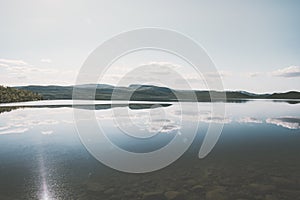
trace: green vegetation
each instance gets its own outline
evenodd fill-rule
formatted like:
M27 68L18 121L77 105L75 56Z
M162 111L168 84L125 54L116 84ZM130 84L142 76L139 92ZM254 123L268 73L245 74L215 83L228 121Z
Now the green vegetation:
M20 102L29 101L33 101L42 100L42 96L34 92L25 90L8 87L0 86L0 103Z
M5 112L9 112L13 110L18 109L18 107L0 107L0 114Z

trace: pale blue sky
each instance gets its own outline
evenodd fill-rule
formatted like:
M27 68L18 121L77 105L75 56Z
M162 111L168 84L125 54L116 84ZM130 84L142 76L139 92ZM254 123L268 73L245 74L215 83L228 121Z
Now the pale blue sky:
M254 92L266 92L296 90L300 90L300 1L283 0L279 1L254 0L244 1L182 1L144 0L128 1L124 0L116 1L83 1L37 0L20 1L0 1L0 84L7 85L50 84L72 84L78 70L91 51L104 41L114 35L124 31L144 27L160 27L176 30L191 37L203 46L215 63L218 69L227 75L223 78L225 89L234 90L246 90Z

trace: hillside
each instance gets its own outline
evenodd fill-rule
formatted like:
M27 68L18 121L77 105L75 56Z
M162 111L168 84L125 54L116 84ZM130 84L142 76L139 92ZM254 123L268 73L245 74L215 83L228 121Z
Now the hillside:
M42 96L36 93L36 92L19 89L8 87L0 86L0 103L20 102L27 101L31 101L42 100Z
M160 87L151 85L131 85L127 87L117 87L109 85L103 84L94 85L92 84L85 85L80 85L76 86L77 90L81 95L81 99L85 99L89 100L93 99L100 100L111 100L113 94L114 94L113 99L116 100L122 100L130 98L130 100L141 101L176 101L179 99L177 97L184 101L191 101L192 93L196 94L198 102L207 102L211 101L210 94L216 96L220 95L221 97L225 92L226 97L226 101L237 101L251 99L300 99L300 92L293 91L284 93L264 94L257 94L251 93L244 91L227 91L223 92L215 91L202 91L180 90L176 90L164 87ZM38 93L43 96L43 99L51 100L60 99L72 99L73 86L23 86L21 87L16 87L19 89L23 89ZM93 88L96 88L95 94L95 98L91 95ZM224 101L222 98L220 101Z
M291 99L300 99L300 93L295 91L289 91L291 92L281 93L276 93L272 94L267 98L278 99L286 99L284 98Z

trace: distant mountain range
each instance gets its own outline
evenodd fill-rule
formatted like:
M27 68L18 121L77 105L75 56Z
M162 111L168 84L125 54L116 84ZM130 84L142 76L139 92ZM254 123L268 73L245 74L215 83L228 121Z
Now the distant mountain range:
M111 85L103 84L85 84L87 85L67 86L59 86L55 85L45 86L32 85L28 86L20 86L15 88L29 91L40 94L45 100L72 99L73 89L75 87L78 95L80 93L80 99L85 99L89 100L93 99L98 100L111 100L113 95L113 100L127 100L130 96L130 100L137 101L178 101L179 99L182 101L194 101L193 95L195 94L196 100L200 102L207 102L211 101L210 96L224 96L226 93L226 100L222 99L213 99L216 101L240 101L254 99L300 99L300 92L295 91L291 91L283 93L263 94L257 94L251 93L244 91L203 91L199 90L195 91L187 90L175 90L170 88L164 87L160 87L152 85L142 85L134 84L127 87L116 87ZM95 87L96 89L95 96L91 95L92 91Z

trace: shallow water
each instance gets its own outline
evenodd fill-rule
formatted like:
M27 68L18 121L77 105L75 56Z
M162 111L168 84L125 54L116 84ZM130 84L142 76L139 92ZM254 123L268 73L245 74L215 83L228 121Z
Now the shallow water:
M99 104L94 111L90 106L82 106L75 109L84 112L94 112L97 123L101 125L110 140L121 148L131 152L140 153L147 152L162 148L181 131L183 136L190 133L195 124L199 125L197 129L197 136L188 150L177 161L165 168L154 172L143 174L130 174L116 171L102 164L91 155L82 143L76 129L70 102L58 103L53 102L46 106L42 104L37 107L2 107L0 118L0 199L147 199L205 199L209 200L228 199L300 199L300 104L293 104L283 102L261 101L263 100L241 103L226 103L226 117L211 117L211 103L185 103L186 108L198 106L197 116L192 108L190 112L180 113L180 104L163 104L158 107L151 104L131 104L129 107L123 104L112 105L108 104ZM210 123L215 124L225 123L221 136L211 152L203 159L198 159L198 153ZM120 121L117 127L114 122L116 111L118 115L125 112L129 114L131 121ZM123 132L135 131L135 136L146 137L153 133L160 133L150 138L139 140ZM89 120L82 120L82 127L86 126L87 133L93 131L89 125Z

